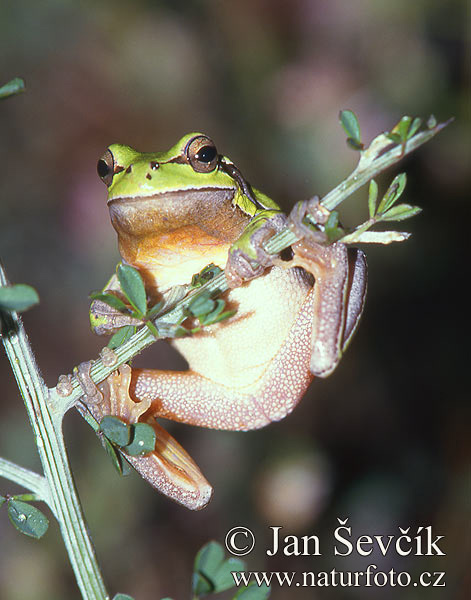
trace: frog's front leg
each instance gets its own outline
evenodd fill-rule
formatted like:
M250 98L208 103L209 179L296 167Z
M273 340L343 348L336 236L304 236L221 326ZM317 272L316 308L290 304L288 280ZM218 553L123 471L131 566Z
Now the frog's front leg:
M283 229L287 224L287 217L281 212L277 210L264 210L255 216L246 227L242 234L230 248L227 262L225 268L225 273L228 284L231 288L238 287L247 281L261 275L266 268L274 264L274 258L265 251L264 244L269 238Z

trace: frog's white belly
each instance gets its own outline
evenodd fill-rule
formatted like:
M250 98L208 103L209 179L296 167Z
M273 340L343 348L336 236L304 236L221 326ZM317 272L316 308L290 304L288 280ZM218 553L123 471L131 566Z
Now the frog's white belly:
M193 337L176 339L172 343L185 358L194 372L225 386L249 392L262 376L286 339L302 305L312 287L312 278L301 269L272 267L267 273L230 292L227 301L227 308L237 308L236 314L230 319L209 327Z

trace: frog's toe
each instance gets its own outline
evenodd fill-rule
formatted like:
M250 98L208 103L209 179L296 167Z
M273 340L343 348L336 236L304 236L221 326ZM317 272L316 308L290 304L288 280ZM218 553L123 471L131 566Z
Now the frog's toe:
M74 374L79 383L83 393L83 399L86 404L96 405L103 401L103 395L90 376L90 370L93 364L93 361L87 361L79 364L74 370Z
M229 253L228 259L225 268L225 273L229 288L239 287L245 282L261 275L266 268L260 264L255 263L250 259L246 253L237 248Z
M318 196L311 197L311 199L297 202L288 216L288 224L290 229L299 237L309 239L317 243L322 243L327 241L327 237L322 231L314 229L315 225L324 226L328 219L331 212L321 205ZM310 226L304 222L306 216L314 224Z

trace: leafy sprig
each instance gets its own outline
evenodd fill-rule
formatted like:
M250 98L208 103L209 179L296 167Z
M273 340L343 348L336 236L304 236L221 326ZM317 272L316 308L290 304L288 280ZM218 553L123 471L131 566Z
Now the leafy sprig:
M90 294L91 299L102 301L123 314L144 323L151 333L157 338L159 337L159 332L152 321L163 307L163 302L159 302L148 308L145 286L142 278L138 270L129 265L121 264L117 268L117 275L121 290L128 304L118 295L112 291L98 292ZM118 331L110 340L110 347L116 347L131 337L135 331L135 327L127 325L124 332Z
M384 231L370 232L369 229L378 223L383 222L402 221L417 215L421 212L421 208L404 203L396 204L403 193L406 185L406 173L400 173L394 178L378 205L378 186L375 180L370 180L368 195L368 205L369 219L356 227L340 240L345 243L388 243L394 241L402 241L408 238L410 234L404 232L390 231Z
M25 84L23 79L16 77L0 87L0 99L5 99L14 95L20 94L25 91Z
M36 507L29 503L38 499L35 494L29 493L25 494L0 496L0 507L6 503L9 518L14 527L23 534L36 539L40 539L46 532L49 526L49 521L45 514Z
M222 592L235 587L235 582L232 573L246 571L246 566L245 562L237 558L232 557L226 558L223 547L215 541L211 541L201 548L197 554L195 560L192 579L192 586L193 600L197 600L202 596ZM270 588L265 585L259 586L252 585L240 587L232 600L266 600L270 594Z

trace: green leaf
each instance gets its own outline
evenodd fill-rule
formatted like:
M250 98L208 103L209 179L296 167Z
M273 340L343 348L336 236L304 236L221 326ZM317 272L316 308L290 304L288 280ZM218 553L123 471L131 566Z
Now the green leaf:
M210 298L210 292L205 290L205 291L198 295L191 301L186 310L186 311L190 316L199 317L207 314L214 310L216 302Z
M375 216L376 210L376 205L378 194L378 186L375 180L371 180L369 186L368 201L369 217L372 218Z
M113 598L113 600L134 600L134 598L129 595L120 593L117 593Z
M224 561L217 571L212 580L214 585L215 592L221 592L229 589L235 586L235 584L232 572L236 572L244 571L246 567L245 563L242 560L231 557Z
M155 338L157 339L163 336L160 336L159 332L153 322L149 321L147 321L146 324L146 326Z
M6 310L19 311L24 311L39 303L39 296L34 288L26 284L16 284L14 285L7 286L0 288L0 307Z
M204 314L200 317L200 322L203 324L208 324L210 323L206 323L207 318L210 322L213 317L214 318L217 318L218 316L223 310L225 306L225 301L221 299L216 299L218 300L212 301L214 306L210 313Z
M164 305L164 302L157 302L152 308L147 311L146 316L147 319L153 319L161 310Z
M97 300L105 303L117 310L126 314L129 314L129 308L121 298L112 293L93 292L89 297L93 300Z
M229 311L222 312L216 316L211 316L214 314L211 313L205 317L202 317L200 320L201 324L204 326L215 324L224 320L226 320L236 314L237 310L227 310ZM202 329L198 327L192 330L192 333L196 333L198 331Z
M21 93L25 91L25 84L23 79L19 78L15 78L0 87L0 99L4 99L13 95Z
M325 234L327 235L328 241L332 243L342 237L344 233L343 229L339 225L339 215L337 211L332 211L330 214L328 219L325 225Z
M204 594L214 590L214 578L218 571L224 560L224 551L221 545L215 541L211 541L201 548L195 557L194 570L194 575L192 583L193 587L193 592L198 595Z
M196 572L192 574L192 582L191 580L192 590L193 594L196 598L200 596L206 595L214 591L214 587L210 581L200 572Z
M412 122L411 126L408 133L407 139L409 139L413 137L420 127L422 123L422 119L418 117L416 117Z
M393 130L398 132L402 142L406 141L408 138L408 133L411 125L412 119L412 117L408 116L403 116L399 122Z
M434 115L432 114L427 121L427 123L426 124L428 129L432 129L436 127L437 123L437 121Z
M360 128L358 120L355 114L350 110L344 110L339 112L339 116L340 122L348 137L347 142L351 145L356 149L362 149L361 136Z
M131 433L129 426L117 417L113 416L105 416L100 422L100 431L112 442L121 447L128 445L130 441Z
M381 214L387 211L399 198L402 194L406 185L406 173L399 173L394 179L385 194L378 207L377 214Z
M241 560L231 557L224 561L224 551L221 545L215 541L211 541L200 550L195 558L194 571L192 582L194 594L199 595L207 594L211 592L217 593L232 588L235 584L231 572L245 570L245 563Z
M117 274L120 285L123 292L131 304L141 315L145 315L147 308L147 304L145 287L142 279L137 269L130 266L122 264L118 266Z
M146 454L153 451L155 449L156 435L152 426L146 423L137 423L130 426L131 432L131 442L124 448L127 453L132 456L136 456Z
M270 595L271 589L263 583L260 587L254 582L245 588L240 589L234 597L233 600L266 600Z
M37 508L23 501L13 499L8 501L8 513L10 520L15 527L17 529L24 534L37 539L41 538L47 531L49 524L47 517Z
M6 502L6 498L5 497L0 495L0 507Z
M402 140L401 139L400 135L397 133L386 133L386 137L390 139L393 142L397 144L401 143Z
M136 331L136 326L129 325L121 328L111 337L107 345L109 348L114 349L118 347L128 340Z
M106 436L100 435L100 440L108 455L113 463L116 470L121 476L125 476L129 474L131 470L129 463L125 460L119 451L116 446L111 443Z
M414 216L420 213L422 209L418 207L405 204L400 204L393 207L384 213L383 213L381 217L381 221L400 221L405 220Z

